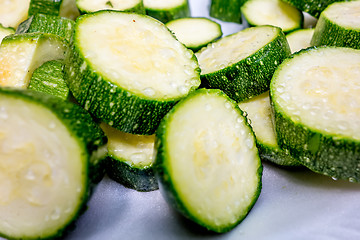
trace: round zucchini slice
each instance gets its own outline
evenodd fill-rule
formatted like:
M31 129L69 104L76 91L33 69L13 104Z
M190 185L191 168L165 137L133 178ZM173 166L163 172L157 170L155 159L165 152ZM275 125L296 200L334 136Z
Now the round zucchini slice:
M360 1L351 1L345 2L333 3L322 12L315 28L314 34L310 44L313 46L323 46L321 45L344 47L349 47L357 49L360 49L360 45L359 41L360 35L360 21L359 17L360 7Z
M0 1L0 22L4 27L8 27L17 28L18 25L23 21L27 19L30 2L30 0L12 0L10 1Z
M129 0L125 1L121 0L102 0L98 1L88 0L76 0L76 4L78 8L82 14L99 11L99 10L103 10L107 9L112 10L116 10L130 12L134 12L142 14L145 14L145 9L142 0Z
M359 82L360 50L337 47L312 48L296 53L290 58L284 61L276 71L271 83L270 91L275 117L275 124L279 147L290 150L290 154L311 170L338 179L347 179L351 181L360 181L360 123L358 119L360 119L360 86Z
M154 147L155 135L136 135L122 132L103 123L100 126L104 131L108 139L108 157L106 167L106 172L110 178L127 187L139 191L152 191L158 189L158 183L153 171Z
M74 222L83 210L88 199L91 185L99 181L104 174L103 161L106 155L106 137L87 112L72 103L63 101L56 97L29 90L13 90L0 88L0 196L0 235L12 239L41 239L59 237Z
M189 1L187 0L143 0L144 5L146 10L146 14L159 20L164 23L175 19L187 17L190 17L190 12Z
M341 2L345 0L282 0L292 5L302 11L308 13L316 18L319 18L320 15L322 11L323 11L327 8L326 7L335 2Z
M305 29L300 29L292 32L286 35L286 37L290 47L292 53L294 53L303 49L305 49L311 46L311 44L310 44L314 31L314 29L312 28L309 28Z
M209 15L214 18L227 22L242 23L241 6L247 1L245 0L211 0L210 10Z
M83 15L77 21L73 47L68 56L68 63L65 67L65 78L75 98L82 106L96 117L113 127L128 133L150 135L154 133L161 119L171 108L175 103L200 85L199 70L197 60L193 53L177 40L164 24L148 16L144 15L107 10Z
M255 141L254 134L245 117L234 101L230 100L222 91L213 89L199 89L177 104L165 117L157 130L155 148L157 152L155 163L155 170L160 182L160 189L164 197L182 214L202 226L212 231L219 232L226 232L233 228L245 218L256 201L260 193L261 185L262 167Z
M259 26L246 29L220 39L197 52L196 55L198 59L201 70L201 75L202 85L208 88L222 89L228 96L238 102L251 98L269 90L270 80L276 68L284 59L290 55L290 49L284 34L279 27L269 26Z

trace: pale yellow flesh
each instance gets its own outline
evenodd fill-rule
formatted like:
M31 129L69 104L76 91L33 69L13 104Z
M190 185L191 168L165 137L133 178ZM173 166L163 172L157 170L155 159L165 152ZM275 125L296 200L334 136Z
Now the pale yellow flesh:
M175 35L178 40L188 47L195 46L203 45L221 36L221 31L219 25L211 20L198 18L184 18L182 19L178 19L170 22L165 25L175 34Z
M248 21L249 21L254 25L271 25L280 27L284 32L295 28L293 27L300 27L301 17L298 10L294 7L280 0L250 0L245 3L242 8L242 11Z
M100 125L103 130L108 138L108 151L109 155L114 157L118 159L124 159L129 165L139 167L148 167L152 165L154 159L153 155L154 153L154 149L155 135L136 135L122 132L103 123Z
M203 222L215 226L225 226L236 222L241 214L245 214L240 210L253 202L259 181L257 170L259 166L257 151L254 138L250 128L244 126L244 120L223 97L215 96L210 97L202 95L192 99L190 103L182 106L172 118L167 131L167 143L170 175L176 191L188 210L193 213Z
M50 39L33 38L29 37L29 39L18 41L20 40L7 41L1 45L0 52L0 86L23 88L27 88L31 77L34 70L45 62L56 59L64 59L65 48L63 45L56 41L55 42Z
M80 8L85 10L89 12L94 12L100 10L110 9L117 10L122 10L120 11L127 10L133 8L141 3L141 0L125 0L127 1L121 0L77 0L77 4Z
M279 30L276 28L268 26L264 26L262 27L257 27L249 28L232 35L223 38L218 41L211 44L201 50L200 52L196 53L201 70L201 74L205 74L214 72L222 69L230 65L234 64L247 57L254 53L263 47L272 40L279 34Z
M49 235L49 231L55 231L73 218L85 189L83 189L85 180L83 174L84 170L83 157L78 142L72 137L64 126L53 113L35 104L12 98L0 96L0 225L0 232L13 237Z
M262 94L249 100L244 102L238 103L239 108L246 112L248 115L248 117L251 121L251 125L254 131L257 138L260 142L270 146L277 147L277 143L274 129L271 117L271 107L270 103L269 92L266 92Z
M77 39L80 44L82 53L85 57L90 62L91 66L112 82L124 88L129 91L143 96L150 99L156 99L160 98L167 99L186 95L190 89L199 82L199 76L195 69L198 67L197 62L192 59L193 53L178 42L163 24L151 18L132 14L105 14L107 13L84 19L79 26Z
M76 5L76 0L63 0L60 7L59 15L62 17L71 18L69 19L75 20L80 14L80 13Z
M360 29L360 1L350 1L348 2L344 2L334 3L325 10L324 10L322 14L331 21L334 22L339 25L344 27L348 27L352 29Z
M143 1L145 8L156 9L162 10L163 9L170 9L174 8L187 4L187 0L143 0Z
M306 48L310 47L310 42L312 38L314 31L314 29L300 29L302 30L298 30L286 35L286 37L290 47L292 53L299 51Z
M31 0L1 0L0 3L0 24L1 24L5 27L11 27L15 28L23 21L28 17L28 12L30 1Z
M276 76L276 86L273 90L276 101L282 110L296 122L302 123L313 129L329 133L352 138L359 140L360 134L360 50L340 48L311 50L295 57L285 65L282 65L281 69Z

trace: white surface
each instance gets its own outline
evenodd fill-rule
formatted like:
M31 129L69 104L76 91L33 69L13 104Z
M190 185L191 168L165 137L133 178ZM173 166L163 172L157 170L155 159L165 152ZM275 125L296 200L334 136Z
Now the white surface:
M128 189L105 177L97 187L89 203L89 208L79 219L74 230L62 239L69 240L110 240L129 239L133 240L156 239L162 240L183 239L227 239L260 240L258 239L275 240L287 239L296 240L309 239L324 240L347 239L345 240L360 239L360 184L337 181L311 172L307 170L287 170L268 164L264 164L263 187L260 197L252 210L244 221L229 233L223 234L215 234L207 232L182 217L169 207L162 197L159 191L144 193ZM207 16L210 0L190 0L193 16ZM242 26L229 23L223 25L224 35L240 30Z

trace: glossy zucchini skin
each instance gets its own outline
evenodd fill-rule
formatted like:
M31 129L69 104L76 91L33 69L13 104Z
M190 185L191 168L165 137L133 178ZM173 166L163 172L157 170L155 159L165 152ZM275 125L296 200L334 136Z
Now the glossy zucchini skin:
M39 13L58 16L59 15L60 7L61 4L63 0L31 0L28 12L29 17L30 16Z
M239 217L237 221L224 227L224 226L219 227L209 226L205 224L194 215L185 205L183 201L177 192L175 185L172 179L172 175L167 162L170 157L168 151L168 144L166 140L168 129L166 125L168 121L171 121L172 113L175 112L178 106L187 101L193 96L197 94L204 94L208 93L213 94L218 94L234 104L236 103L220 90L207 89L203 88L197 90L184 99L171 110L169 112L163 119L156 132L155 151L156 158L154 165L154 171L159 183L159 188L162 193L162 195L170 205L184 216L208 230L219 233L224 233L231 230L246 218L252 208L255 204L260 194L262 187L261 177L262 177L263 168L260 159L258 162L258 166L256 174L260 180L258 183L257 188L253 196L252 195L253 200L252 204L246 209L244 209L245 214ZM236 107L236 110L246 119L245 115L240 108ZM243 122L247 127L252 128L247 121Z
M189 5L188 0L185 0L183 4L171 9L155 9L148 7L145 4L145 8L146 14L164 23L166 23L172 20L178 19L181 18L190 17L191 14Z
M111 3L111 1L106 2L108 3L108 9L111 10L118 10L128 12L132 12L141 14L145 14L145 8L143 4L143 1L141 1L136 5L130 8L126 9L115 9ZM90 11L90 10L85 7L87 6L81 6L82 4L80 3L81 1L76 0L78 9L79 9L80 14L85 14L90 13L95 11ZM102 9L100 10L104 10L106 9ZM86 3L83 4L86 5Z
M247 1L245 0L212 0L211 3L210 7L210 11L209 13L211 17L227 22L242 23L242 19L241 6Z
M275 70L279 64L291 54L289 45L288 44L285 35L280 28L276 27L278 30L278 35L273 40L257 51L249 56L233 64L215 72L204 74L201 75L202 86L207 88L220 89L226 93L229 97L237 102L240 102L251 98L269 90L270 81Z
M307 0L281 0L288 3L292 5L300 10L308 13L318 19L322 11L324 11L327 6L335 2L340 2L345 1L347 0L317 0L313 1Z
M50 110L67 128L69 132L77 141L82 149L82 163L86 166L84 172L82 173L84 177L84 193L76 208L72 219L66 224L58 228L57 231L48 236L25 236L20 239L55 239L59 238L74 228L74 223L78 218L86 209L87 202L91 196L93 188L103 177L105 173L104 163L106 156L106 151L102 151L106 146L107 139L100 127L94 122L90 115L79 106L51 95L40 92L29 90L0 87L0 95L7 97L20 99L26 102L32 102ZM18 239L11 236L6 236L0 232L0 236L10 239Z

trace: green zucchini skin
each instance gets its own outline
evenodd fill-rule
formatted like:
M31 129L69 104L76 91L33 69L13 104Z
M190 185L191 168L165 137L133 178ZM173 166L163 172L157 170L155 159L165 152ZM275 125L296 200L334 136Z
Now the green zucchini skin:
M169 157L167 153L167 143L165 137L167 133L166 123L171 117L172 112L176 111L176 106L170 110L168 114L164 117L155 134L155 151L154 155L156 156L154 166L155 176L157 177L159 184L159 188L162 193L162 195L171 206L172 206L184 216L200 225L201 226L209 230L219 233L224 233L229 231L239 224L249 213L252 208L255 204L256 200L250 205L246 211L246 214L242 216L234 223L225 227L210 228L198 220L186 207L180 199L179 195L178 195L174 185L171 180L171 174L166 166L166 161ZM217 94L224 96L226 99L235 104L228 96L221 91L217 90L207 89L203 88L197 90L194 92L189 94L187 98L182 100L182 102L186 101L191 98L191 96L199 93L203 93L215 91L219 91ZM257 189L253 198L258 200L262 187L262 182L260 181L257 187ZM262 164L260 162L257 172L257 176L262 176L263 168ZM240 108L236 107L236 111L239 111L244 118L246 118L244 113ZM250 124L246 120L245 123L246 125L251 128Z
M30 3L28 13L29 16L39 13L47 14L50 15L54 15L59 16L60 6L63 0L31 0Z
M360 49L360 42L359 44L360 33L359 29L353 29L341 26L331 21L326 17L321 15L316 25L313 36L311 40L311 46L321 46L325 45L329 46L348 47L356 49Z
M34 237L24 237L21 239L57 239L73 229L75 220L79 218L81 214L85 212L87 202L90 198L95 185L102 179L105 173L104 163L106 156L106 152L100 149L106 149L107 138L101 129L93 120L90 115L79 106L51 95L40 92L29 90L10 88L6 88L0 87L0 95L3 95L20 99L41 105L50 110L57 116L73 135L83 149L83 164L86 164L84 175L86 176L84 186L85 190L72 220L60 228L50 236ZM8 239L14 239L10 236L6 236L0 233L0 236L4 237Z
M72 39L74 33L74 29L75 23L73 20L66 18L62 17L43 14L34 14L26 20L19 25L16 31L16 34L30 33L37 32L48 33L60 36L66 40L70 43Z
M145 6L145 8L146 14L164 23L166 23L172 20L181 18L190 17L191 14L189 5L188 0L183 4L175 8L167 9L155 9L149 8Z
M209 13L211 17L227 22L242 23L242 19L241 6L247 1L245 0L212 0L211 3L210 7L210 11Z
M128 9L122 10L121 11L137 13L142 14L146 14L145 8L142 1L140 3L133 7ZM87 14L92 12L94 11L90 11L83 7L79 6L79 4L77 4L79 11L81 15L83 14ZM112 7L111 1L108 1L109 5L109 9L114 10L120 10Z
M327 135L323 133L309 129L301 125L294 122L279 111L275 105L273 105L278 143L280 147L289 151L291 155L297 159L301 164L313 171L319 173L332 177L335 179L343 179L348 180L351 182L360 182L360 142L344 138Z
M323 10L329 5L335 2L340 2L345 1L347 0L317 0L313 1L305 0L281 0L288 3L292 5L300 10L308 13L316 18L319 18L320 15Z
M128 188L133 189L137 191L146 192L155 190L159 189L157 180L155 176L154 171L152 167L142 168L136 168L135 166L131 166L122 159L117 159L110 155L107 159L106 168L106 172L108 176L112 179Z
M237 102L240 102L251 98L269 90L270 81L275 70L280 63L291 54L290 48L287 41L284 33L278 28L279 33L275 39L256 52L244 59L232 65L211 73L201 75L202 86L207 88L220 89L226 93L229 97Z

